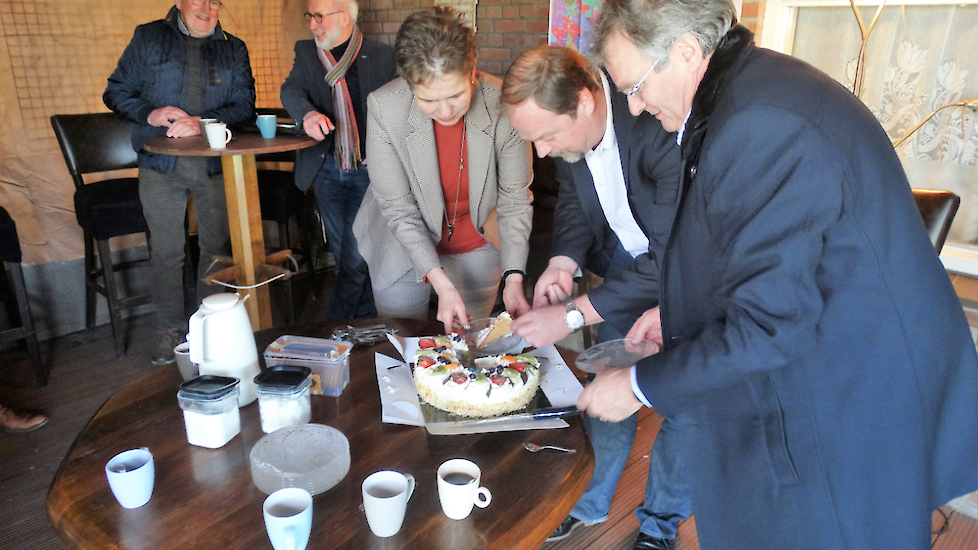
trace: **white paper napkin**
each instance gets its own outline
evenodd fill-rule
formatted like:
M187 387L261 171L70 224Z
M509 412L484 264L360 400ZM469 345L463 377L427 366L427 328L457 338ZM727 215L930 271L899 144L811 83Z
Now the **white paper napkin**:
M424 426L425 422L420 408L419 398L415 389L410 368L407 364L379 353L375 353L375 362L382 405L382 421L388 423L403 424L417 426Z

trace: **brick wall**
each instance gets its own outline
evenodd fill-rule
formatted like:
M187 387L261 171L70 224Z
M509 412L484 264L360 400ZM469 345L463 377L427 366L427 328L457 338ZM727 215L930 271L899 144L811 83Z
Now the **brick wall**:
M476 20L476 42L479 48L478 69L501 77L508 68L511 62L523 52L546 42L549 22L549 0L480 0L477 5ZM361 0L359 20L361 30L366 36L392 45L400 24L412 12L433 8L435 0ZM741 21L755 33L759 33L763 11L763 2L744 1Z

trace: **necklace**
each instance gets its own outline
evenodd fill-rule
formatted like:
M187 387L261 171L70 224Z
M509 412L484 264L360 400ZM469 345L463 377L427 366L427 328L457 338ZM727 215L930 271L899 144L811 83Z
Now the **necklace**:
M445 211L445 220L449 231L447 241L449 241L453 236L457 214L458 203L460 191L461 175L464 164L464 158L466 137L466 133L464 125L464 116L461 123L463 123L462 134L460 144L459 167L453 215L452 220L449 222L447 214L447 207Z

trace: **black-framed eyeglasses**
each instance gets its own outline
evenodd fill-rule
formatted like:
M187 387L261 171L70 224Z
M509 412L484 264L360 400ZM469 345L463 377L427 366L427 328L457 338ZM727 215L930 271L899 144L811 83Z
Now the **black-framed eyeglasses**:
M211 9L217 11L221 10L224 4L219 0L191 0L191 3L195 6L199 7L208 4Z
M304 15L305 21L310 22L314 18L318 24L322 24L324 18L344 12L344 10L337 11L325 14L314 14L307 12Z
M641 87L646 79L651 73L657 64L660 59L656 59L652 65L635 86L628 90L623 93L628 97L634 97Z

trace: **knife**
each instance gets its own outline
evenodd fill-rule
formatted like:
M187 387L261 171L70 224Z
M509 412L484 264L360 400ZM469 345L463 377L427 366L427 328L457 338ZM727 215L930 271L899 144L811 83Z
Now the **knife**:
M525 413L474 420L474 422L489 422L508 421L528 419L563 418L579 415L582 412L575 406L570 406L566 407L551 407L538 409L531 413Z

